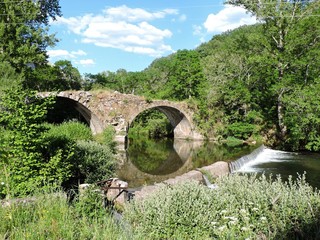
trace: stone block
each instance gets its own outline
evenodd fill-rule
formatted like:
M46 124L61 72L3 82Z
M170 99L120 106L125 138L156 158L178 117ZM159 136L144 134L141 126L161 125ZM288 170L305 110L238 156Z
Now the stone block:
M200 171L193 170L181 175L174 178L169 179L164 181L164 183L168 184L173 185L186 182L189 181L196 181L200 183L203 183L203 179L202 174Z
M204 173L206 173L210 174L211 177L215 178L226 175L230 173L229 166L230 165L226 162L222 161L218 161L208 166L203 167L199 169L198 170Z

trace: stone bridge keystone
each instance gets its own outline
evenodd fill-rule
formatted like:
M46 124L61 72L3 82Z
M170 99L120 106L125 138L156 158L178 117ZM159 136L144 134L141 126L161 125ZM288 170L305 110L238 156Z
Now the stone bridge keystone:
M120 143L124 143L131 125L136 117L145 110L154 108L165 114L174 128L174 138L179 139L203 139L203 136L196 131L193 121L193 112L189 109L186 103L180 102L175 102L164 100L147 100L143 97L130 94L123 94L116 92L101 90L99 91L65 91L56 93L50 92L45 92L39 93L40 96L47 97L50 95L54 95L64 102L70 104L80 113L90 126L91 129L94 134L100 133L108 126L113 126L116 132L116 141Z

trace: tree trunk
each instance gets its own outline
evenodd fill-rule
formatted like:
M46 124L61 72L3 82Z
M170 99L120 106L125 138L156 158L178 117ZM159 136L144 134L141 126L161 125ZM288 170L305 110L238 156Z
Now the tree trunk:
M282 98L285 91L284 89L281 89L278 97L277 106L278 123L279 131L279 136L280 140L284 140L286 136L287 132L287 128L285 124L284 125L284 120L283 103Z

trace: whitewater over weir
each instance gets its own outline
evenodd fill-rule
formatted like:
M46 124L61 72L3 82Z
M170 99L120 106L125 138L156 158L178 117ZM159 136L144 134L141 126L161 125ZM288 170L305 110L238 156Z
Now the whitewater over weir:
M292 161L292 157L299 154L295 153L277 150L273 150L268 148L263 145L262 145L251 153L242 157L235 161L230 163L230 171L231 173L240 172L257 172L257 168L254 167L265 163L272 163L281 162Z

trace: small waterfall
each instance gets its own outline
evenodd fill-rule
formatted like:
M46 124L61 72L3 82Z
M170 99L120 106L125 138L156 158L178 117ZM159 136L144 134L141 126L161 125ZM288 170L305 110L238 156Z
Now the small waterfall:
M250 162L255 161L253 160L257 159L258 155L262 154L267 148L263 145L262 145L249 154L242 157L237 160L232 162L229 164L230 172L233 173L240 170L242 168Z
M254 167L253 166L260 164L271 162L278 162L293 161L298 155L298 153L291 152L287 152L283 151L270 149L262 145L251 153L242 157L235 161L230 163L229 165L230 171L231 173L238 172L246 172L255 171Z

